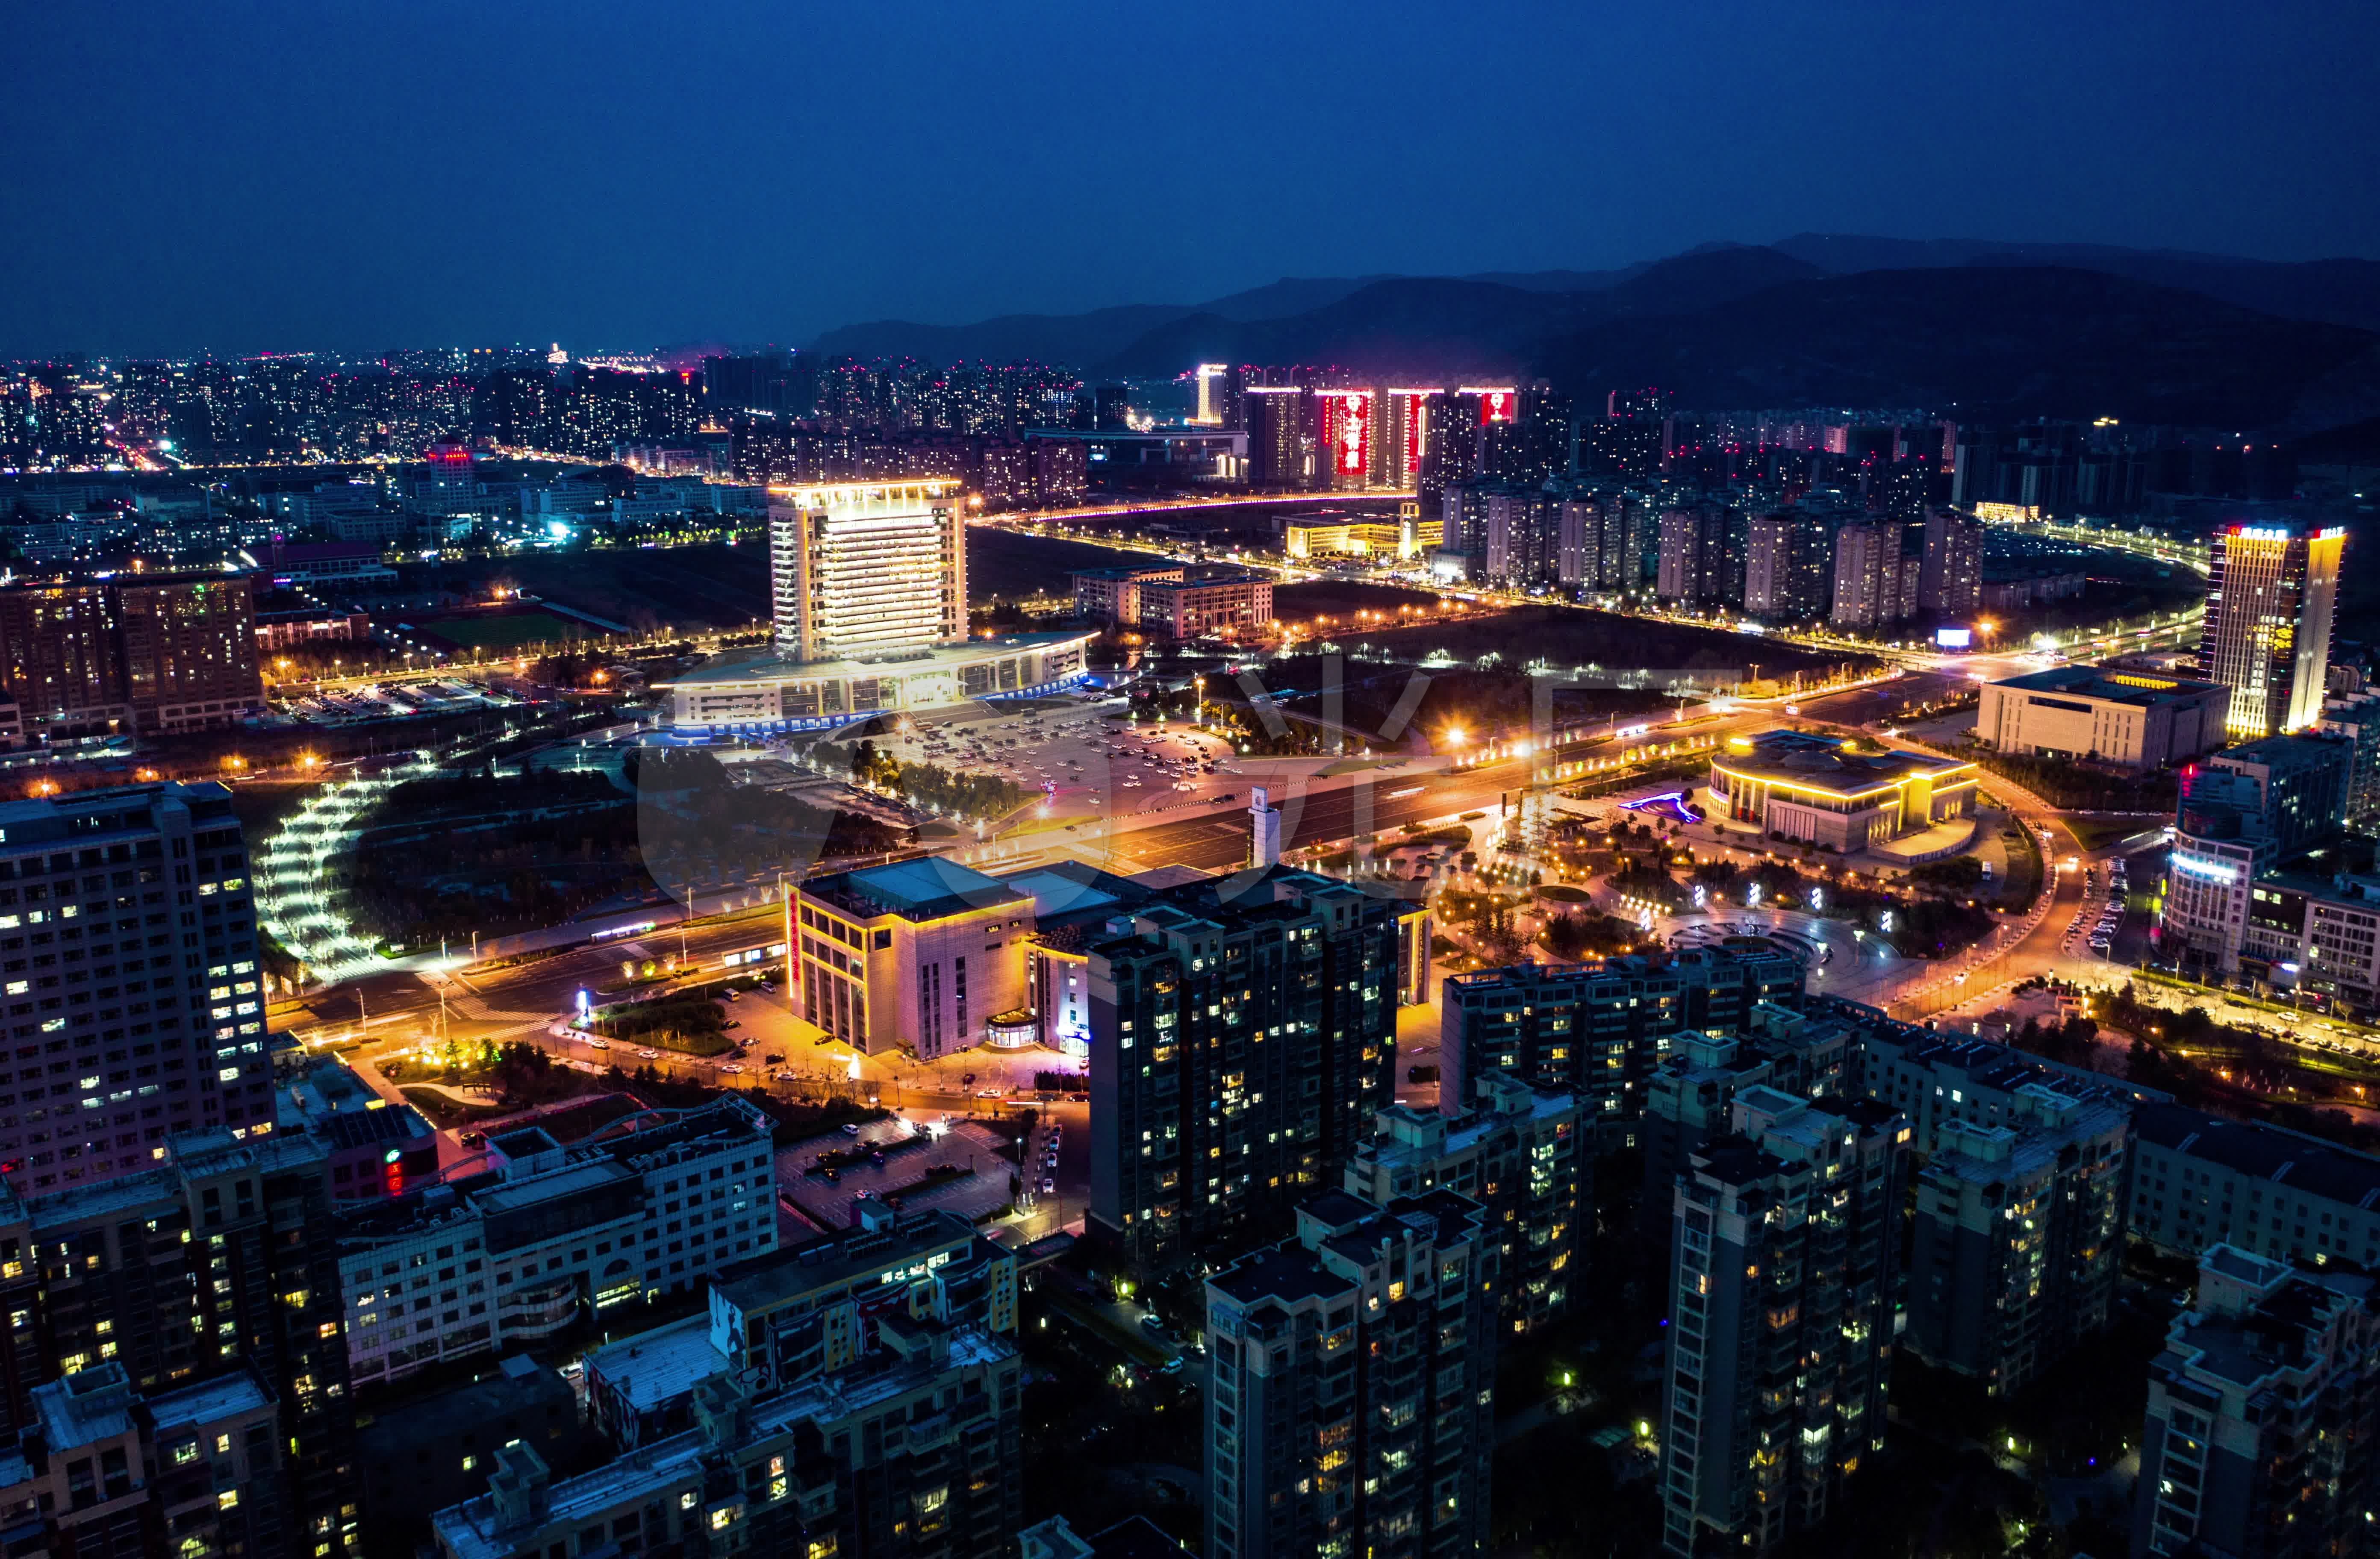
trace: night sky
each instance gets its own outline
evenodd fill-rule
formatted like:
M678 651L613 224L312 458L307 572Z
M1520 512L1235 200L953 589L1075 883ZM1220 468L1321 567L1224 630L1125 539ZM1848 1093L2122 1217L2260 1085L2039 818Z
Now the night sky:
M703 341L800 343L823 327L884 316L953 322L1002 312L1197 300L1291 275L1607 267L1720 238L1759 243L1804 230L2119 243L2292 259L2380 254L2380 7L2364 1L1720 5L1681 0L1533 5L1453 0L1235 4L769 2L95 4L13 0L0 23L0 355L383 348L557 340L578 351Z

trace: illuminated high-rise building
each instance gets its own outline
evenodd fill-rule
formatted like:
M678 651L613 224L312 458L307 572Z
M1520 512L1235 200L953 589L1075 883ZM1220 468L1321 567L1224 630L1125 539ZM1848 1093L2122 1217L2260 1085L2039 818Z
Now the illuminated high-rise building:
M2231 689L2227 731L2240 742L2309 726L2322 717L2337 588L2346 536L2342 526L2313 530L2290 526L2234 524L2215 537L2199 661L2202 677Z
M1318 432L1317 486L1334 490L1361 490L1375 484L1379 394L1368 389L1333 389L1314 393Z
M1288 386L1248 386L1243 402L1248 437L1248 476L1257 488L1302 489L1314 486L1316 465L1315 404L1313 391Z
M957 485L950 480L927 480L786 489L773 496L769 512L776 647L788 659L807 661L958 642L966 636L964 524L957 512Z

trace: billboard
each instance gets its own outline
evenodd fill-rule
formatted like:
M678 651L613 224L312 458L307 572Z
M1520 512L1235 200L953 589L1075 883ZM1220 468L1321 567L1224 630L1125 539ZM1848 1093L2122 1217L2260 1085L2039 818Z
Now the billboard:
M1517 391L1510 388L1483 388L1472 392L1479 395L1479 420L1482 425L1513 421L1517 414Z
M1321 415L1321 435L1334 477L1342 481L1361 481L1369 470L1376 393L1368 390L1321 391L1318 395Z
M1938 628L1936 633L1937 647L1946 649L1966 649L1971 647L1973 643L1973 630L1965 628Z

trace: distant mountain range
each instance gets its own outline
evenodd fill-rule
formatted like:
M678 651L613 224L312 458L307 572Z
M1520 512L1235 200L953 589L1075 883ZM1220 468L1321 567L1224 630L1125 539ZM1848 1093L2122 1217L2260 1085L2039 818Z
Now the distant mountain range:
M2164 249L1803 234L1769 246L1715 245L1616 271L1289 279L1197 305L1133 305L1067 316L1014 315L955 327L882 320L828 332L812 344L819 352L946 361L1034 359L1068 364L1095 378L1170 377L1201 361L1330 364L1429 384L1478 377L1542 376L1582 395L1619 385L1661 384L1686 408L1845 404L1927 405L1981 417L2099 417L2299 434L2380 417L2380 262L2348 259L2287 264Z

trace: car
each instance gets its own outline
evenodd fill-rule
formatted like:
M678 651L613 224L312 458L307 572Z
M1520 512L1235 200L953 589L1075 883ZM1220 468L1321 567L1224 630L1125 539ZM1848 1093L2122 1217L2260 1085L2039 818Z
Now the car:
M608 1042L600 1036L585 1036L584 1042L589 1048L599 1050L606 1050L610 1048Z
M844 1123L841 1129L844 1135L855 1137L858 1136L861 1129L857 1123Z
M461 1133L457 1141L465 1147L477 1147L483 1146L487 1140L485 1133L480 1131L473 1130Z
M637 1051L638 1057L644 1059L658 1059L660 1055L657 1050L649 1048L641 1048Z
M1043 1194L1055 1194L1056 1187L1054 1178L1044 1177L1039 1183L1039 1191Z
M730 1062L719 1066L718 1070L723 1073L732 1074L741 1074L745 1070L741 1065Z
M1160 1335L1164 1333L1165 1327L1161 1317L1152 1312L1144 1315L1139 1319L1138 1325L1145 1332L1152 1335Z
M771 1081L779 1082L792 1082L797 1080L797 1074L790 1069L784 1069L771 1072L770 1076Z
M1005 1087L990 1086L977 1090L975 1097L985 1099L997 1099L1006 1096L1009 1091Z
M739 1021L730 1020L722 1026L725 1030L735 1030L743 1027Z

